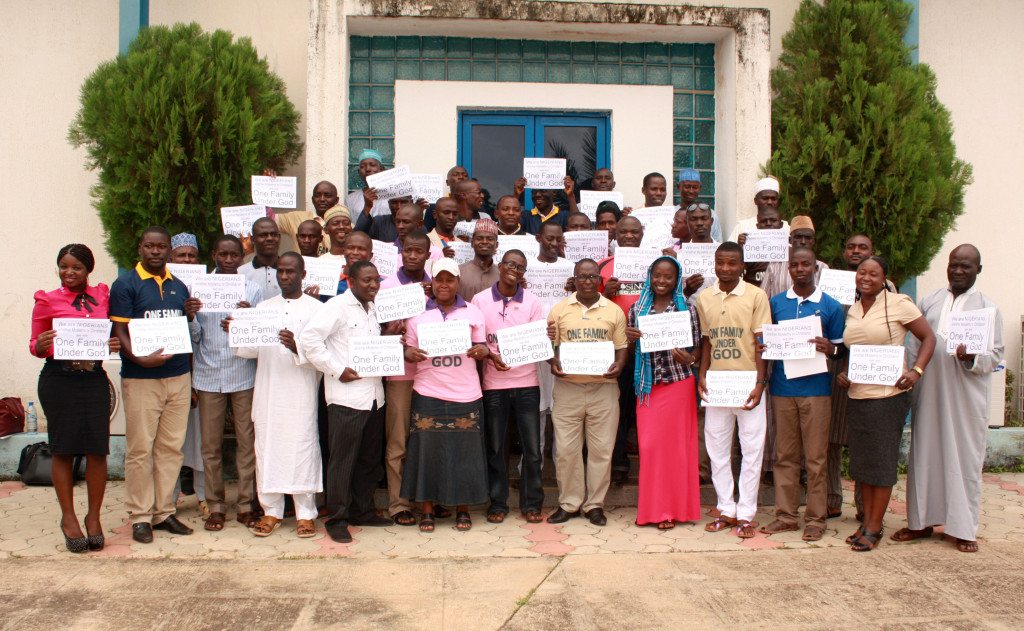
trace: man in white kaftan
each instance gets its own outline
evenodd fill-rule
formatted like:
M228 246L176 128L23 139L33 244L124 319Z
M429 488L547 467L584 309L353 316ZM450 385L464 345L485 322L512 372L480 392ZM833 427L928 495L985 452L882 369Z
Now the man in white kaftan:
M907 487L908 528L894 534L892 538L901 541L932 536L932 526L943 525L945 534L956 539L957 548L964 552L976 552L982 469L986 448L986 437L989 415L991 376L1003 357L1002 320L997 305L974 286L977 275L981 270L980 253L972 245L962 245L951 252L947 269L949 285L920 300L918 306L937 335L938 345L924 375L913 391L914 398ZM989 343L987 352L969 353L962 344L947 352L950 313L990 309ZM908 349L910 365L914 363L919 345L912 337Z

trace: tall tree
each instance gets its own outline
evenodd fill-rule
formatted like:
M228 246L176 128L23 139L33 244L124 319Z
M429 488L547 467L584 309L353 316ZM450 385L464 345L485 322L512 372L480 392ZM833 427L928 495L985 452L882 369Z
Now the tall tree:
M91 192L105 231L107 249L120 266L130 267L135 258L138 235L148 225L162 225L172 232L184 230L195 232L204 244L211 244L221 230L219 207L251 203L250 176L268 168L280 171L297 160L303 147L297 133L299 114L286 96L284 84L258 55L247 37L235 41L229 32L218 30L208 35L197 24L153 27L142 30L126 54L102 64L86 80L81 91L81 107L69 130L69 143L88 149L87 168L99 170L99 182Z
M899 281L924 272L963 209L965 187L971 183L971 166L956 157L949 111L937 100L935 75L927 65L911 63L910 48L902 41L913 9L900 0L803 0L784 42L779 64L770 74L774 96L772 111L773 155L763 169L781 180L785 215L810 214L816 225L819 257L838 265L846 236L863 231L872 238L878 252L889 260L891 274Z

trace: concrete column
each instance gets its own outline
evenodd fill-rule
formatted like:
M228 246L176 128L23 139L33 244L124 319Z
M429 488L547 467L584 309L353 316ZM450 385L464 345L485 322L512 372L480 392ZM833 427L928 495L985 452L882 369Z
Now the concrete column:
M349 51L345 0L309 0L310 13L307 52L307 100L305 181L310 184L326 179L336 184L342 197L347 190L348 86Z

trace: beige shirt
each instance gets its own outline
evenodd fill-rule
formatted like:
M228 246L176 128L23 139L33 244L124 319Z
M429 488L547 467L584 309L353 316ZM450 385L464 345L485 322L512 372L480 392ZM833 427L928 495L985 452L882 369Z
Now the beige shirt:
M695 306L699 317L702 337L709 339L711 356L710 370L747 371L757 371L756 361L755 334L760 333L764 325L772 323L769 301L766 293L756 286L741 280L733 290L724 293L718 282L701 292Z
M865 315L861 301L851 306L847 314L844 342L848 347L854 345L879 345L902 346L907 332L906 325L921 317L922 313L908 295L881 291ZM868 384L852 384L848 391L850 399L876 399L890 397L904 392L892 386Z
M583 342L612 341L616 350L626 348L628 344L625 334L626 318L622 310L608 298L600 296L597 302L589 308L580 303L575 292L551 308L548 318L548 324L555 324L556 330L555 336L556 344L564 342ZM615 383L616 379L608 379L595 375L567 375L564 380L576 383Z

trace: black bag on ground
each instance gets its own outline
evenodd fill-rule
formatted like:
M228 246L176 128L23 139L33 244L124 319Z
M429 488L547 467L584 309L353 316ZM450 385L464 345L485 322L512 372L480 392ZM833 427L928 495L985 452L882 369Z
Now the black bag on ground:
M45 442L39 442L23 447L20 457L17 472L21 477L22 482L27 485L52 486L52 455L49 444ZM84 457L76 455L73 466L73 480L78 481L84 479Z

